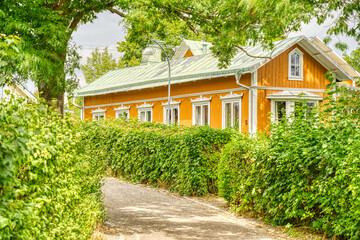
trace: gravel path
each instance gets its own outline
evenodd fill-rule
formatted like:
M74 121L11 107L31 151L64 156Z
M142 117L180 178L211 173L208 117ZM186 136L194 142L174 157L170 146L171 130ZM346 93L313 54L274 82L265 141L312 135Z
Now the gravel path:
M284 239L284 236L279 237L280 235L269 228L251 220L238 218L214 206L200 202L195 199L177 196L166 191L125 182L114 179L107 179L105 184L102 189L105 196L104 201L107 208L108 219L104 225L104 233L103 238L111 240L118 239L133 240L131 239L144 240L193 239L254 239L261 240Z

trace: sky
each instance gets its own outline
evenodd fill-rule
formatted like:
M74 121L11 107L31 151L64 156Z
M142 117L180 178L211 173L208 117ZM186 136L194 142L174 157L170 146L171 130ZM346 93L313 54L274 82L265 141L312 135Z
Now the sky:
M73 40L81 49L78 51L81 57L81 64L86 63L86 58L90 56L91 52L97 47L101 49L108 47L109 50L117 60L122 55L116 50L117 42L123 41L126 33L124 28L120 24L121 19L118 15L108 12L98 13L98 18L91 23L84 24L79 26L76 32L73 33ZM316 36L323 40L326 36L326 32L330 24L331 26L331 20L329 20L320 26L314 20L308 24L303 26L301 31L289 35L289 37L300 35L304 35L308 37L312 37ZM348 44L348 53L357 48L357 44L354 39L347 37L341 37L341 40ZM86 84L81 70L77 70L77 74L80 79L80 86L84 86ZM336 40L330 43L330 47L342 57L343 53L333 47Z

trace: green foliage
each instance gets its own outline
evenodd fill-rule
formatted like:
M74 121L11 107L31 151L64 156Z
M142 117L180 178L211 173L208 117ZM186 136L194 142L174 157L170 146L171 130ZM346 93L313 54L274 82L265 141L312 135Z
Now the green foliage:
M345 54L344 57L344 58L353 68L359 72L360 72L360 47L358 47L358 48L352 51L350 55Z
M265 138L260 136L251 139L240 135L224 148L219 170L219 192L239 211L251 211L259 216L265 217L274 224L280 224L307 225L317 230L326 232L330 236L336 235L352 239L360 239L360 221L358 217L360 209L360 155L360 102L359 93L350 91L343 87L328 92L329 96L323 105L309 117L307 104L303 104L291 118L272 125L271 130L271 136ZM334 89L335 84L329 85L330 89Z
M102 53L101 53L97 47L94 52L92 52L90 57L87 58L86 64L85 64L81 66L81 70L83 71L84 76L87 83L91 83L92 82L106 73L111 70L115 70L120 69L125 67L124 63L123 63L120 59L118 63L116 60L108 50L107 46Z
M5 35L0 33L0 84L1 86L7 83L14 83L12 75L18 71L17 64L18 66L18 60L17 55L19 52L19 48L18 48L20 40L18 37L10 35L11 36L7 36Z
M161 40L165 43L163 47L170 59L175 53L175 48L173 47L179 46L183 39L199 40L211 40L203 34L196 35L188 26L185 21L180 21L180 19L164 20L161 15L161 14L152 12L147 8L144 9L140 8L136 11L129 15L123 21L128 30L125 41L118 42L118 52L125 52L122 59L127 66L134 66L133 62L136 60L140 63L142 58L142 50L146 48L149 43L151 43L151 39ZM165 55L162 51L162 58L165 62Z
M100 203L100 187L101 173L95 162L80 147L80 135L70 122L59 117L57 113L42 103L38 104L28 104L22 99L13 97L7 102L0 102L0 235L0 239L88 239L91 235L96 222L102 219L103 209Z
M90 155L102 160L104 168L108 167L117 174L131 181L163 186L177 191L181 194L192 195L200 195L217 192L216 182L217 178L217 169L219 154L223 145L227 143L233 134L231 130L226 131L213 129L209 127L194 127L188 128L180 126L168 126L163 124L153 123L142 123L132 120L123 120L117 119L104 122L90 122L84 125L84 132L89 133L83 140L89 149L87 151Z

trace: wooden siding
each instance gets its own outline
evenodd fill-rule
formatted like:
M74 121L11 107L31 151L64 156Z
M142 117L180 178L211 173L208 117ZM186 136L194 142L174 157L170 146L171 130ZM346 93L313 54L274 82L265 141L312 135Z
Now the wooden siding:
M318 62L308 53L297 44L290 48L263 66L258 70L258 86L263 86L287 88L301 88L305 91L312 92L308 89L325 89L326 85L330 83L330 81L326 80L324 76L328 70ZM271 90L259 89L257 94L258 98L257 111L258 112L257 125L259 131L266 131L270 124L271 108L271 100L267 99L266 96L280 91L282 90ZM288 80L288 55L294 48L298 48L303 54L303 80ZM315 94L323 96L323 93L313 92Z
M258 85L261 86L286 87L291 88L303 88L320 89L324 89L328 83L324 76L327 71L328 70L324 67L302 48L298 45L295 45L266 64L258 70ZM303 54L303 80L288 80L288 55L296 46Z
M180 124L188 126L192 126L192 104L191 100L198 98L202 92L241 88L241 87L237 85L234 76L224 77L197 81L180 84L175 84L171 86L171 95L175 101L181 101L180 106ZM158 122L163 122L163 108L162 104L168 101L146 101L148 99L161 98L167 98L167 86L155 88L116 93L94 96L85 97L84 106L90 106L134 101L141 100L145 100L141 103L125 104L125 106L130 106L130 111L129 113L131 118L138 118L138 106L145 102L149 104L154 104L153 109L153 121ZM223 92L225 93L203 95L203 97L212 97L210 104L210 126L216 128L222 128L222 100L219 98L228 94L231 92ZM248 125L244 125L248 122L248 90L246 90L233 92L239 94L243 93L241 115L242 125L242 131L248 132ZM114 109L115 108L121 105L103 107L101 108L106 110L106 117L107 119L116 117ZM251 79L251 74L247 74L241 77L241 84L250 85ZM92 119L91 111L98 108L89 108L84 110L84 118L88 120ZM190 97L185 97L177 98L176 96L184 95L185 94L193 94L196 96Z
M188 49L183 58L195 56L194 55L191 51L192 50Z

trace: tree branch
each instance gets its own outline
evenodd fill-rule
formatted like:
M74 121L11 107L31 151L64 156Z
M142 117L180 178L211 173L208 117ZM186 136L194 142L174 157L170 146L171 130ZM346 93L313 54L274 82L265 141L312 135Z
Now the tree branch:
M198 30L188 21L187 20L188 18L183 15L182 15L179 13L176 14L179 16L180 20L181 19L186 22L186 23L191 30L198 36L199 34Z
M254 58L260 58L267 59L271 59L271 55L272 55L273 51L272 52L270 55L270 57L265 57L267 56L261 57L263 56L257 56L249 54L245 49L245 48L242 47L238 45L235 45L235 47L236 47L242 51L248 56Z
M126 18L126 14L123 13L116 9L112 8L108 10L111 11L109 12L119 15L121 17Z
M72 20L69 26L70 30L71 28L71 33L73 32L81 20L84 15L84 12L80 12L77 16L77 17Z

